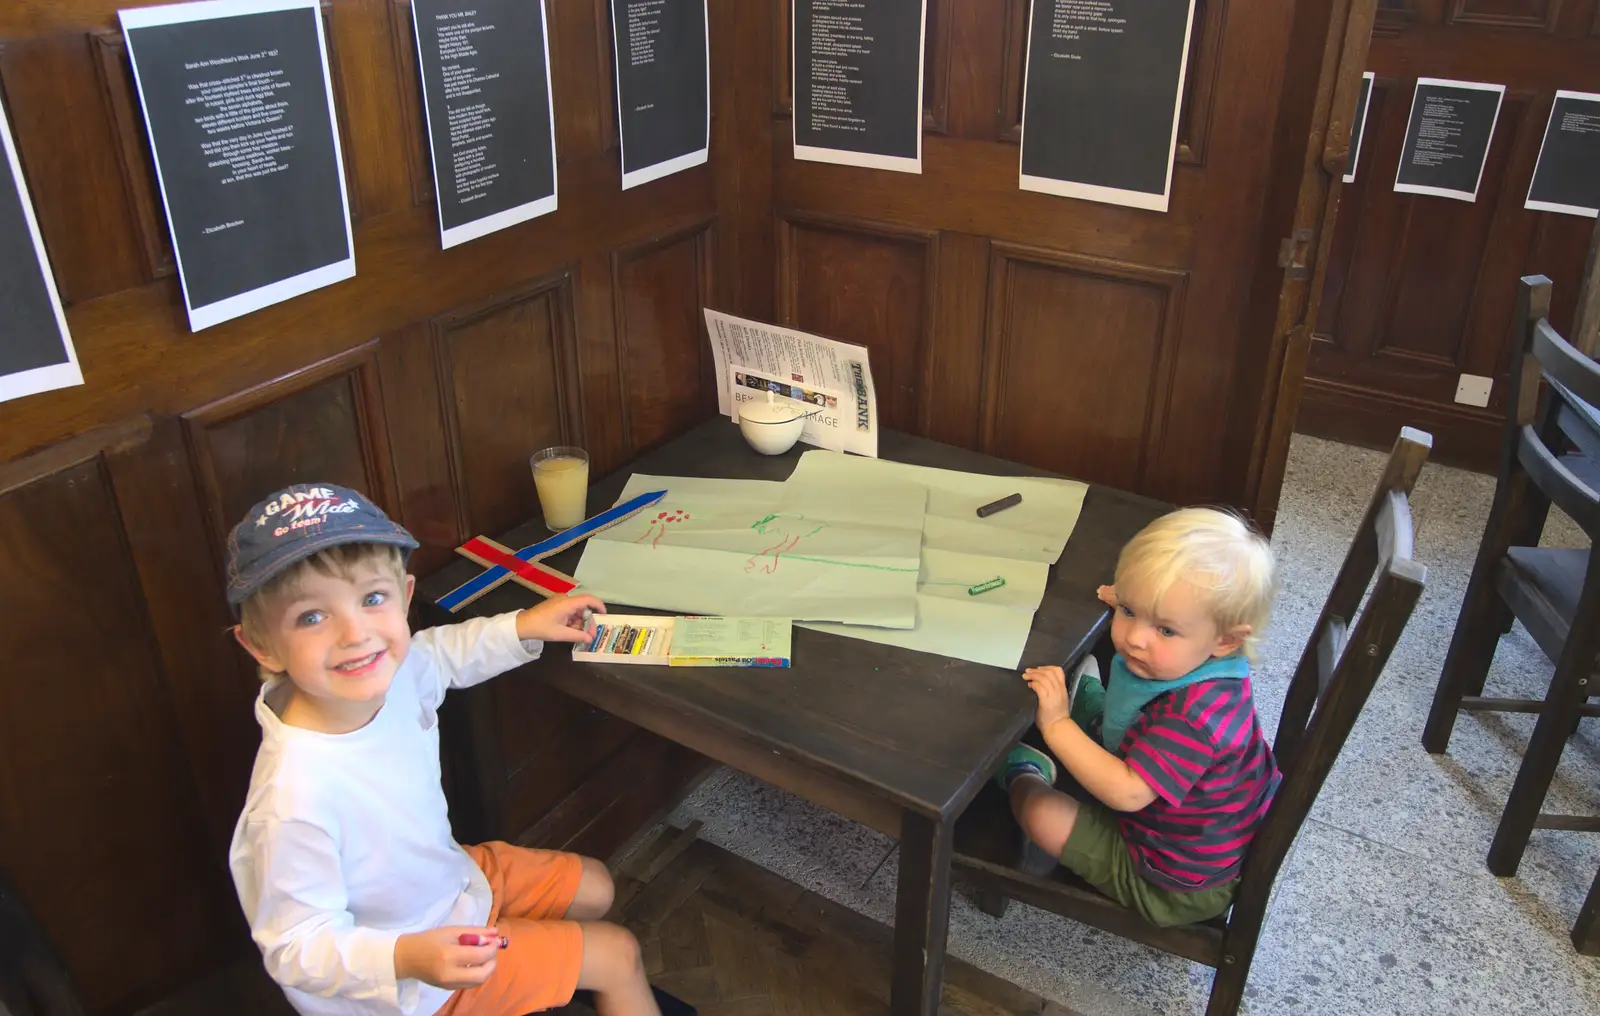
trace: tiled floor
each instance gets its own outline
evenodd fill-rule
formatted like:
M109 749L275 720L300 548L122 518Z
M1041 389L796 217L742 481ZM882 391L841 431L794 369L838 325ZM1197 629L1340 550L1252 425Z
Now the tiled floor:
M1430 568L1428 590L1281 876L1248 989L1246 1013L1469 1014L1592 1014L1600 1011L1600 960L1576 956L1567 934L1600 862L1600 835L1537 831L1516 878L1494 879L1482 864L1533 717L1463 714L1446 756L1429 756L1420 748L1420 733L1492 496L1492 478L1431 465L1413 497L1420 560ZM1210 971L1019 905L996 922L959 899L952 911L951 952L975 965L1079 1011L1092 1014L1202 1013ZM890 840L741 775L722 771L673 814L672 822L704 821L703 837L853 910L887 923L891 918L897 862ZM1296 436L1274 544L1281 560L1283 590L1256 684L1264 724L1274 726L1285 686L1382 466L1383 454ZM1600 721L1588 720L1569 744L1549 804L1552 810L1600 814ZM1490 694L1542 696L1552 667L1520 627L1503 639L1490 676ZM1553 519L1546 542L1582 546L1582 535L1564 519Z

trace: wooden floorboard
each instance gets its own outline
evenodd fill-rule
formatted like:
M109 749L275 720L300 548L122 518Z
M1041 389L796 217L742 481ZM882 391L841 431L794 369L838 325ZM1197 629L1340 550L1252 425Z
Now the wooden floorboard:
M697 1008L702 1016L876 1016L887 1012L892 932L888 928L683 831L663 827L620 863L616 869L617 899L611 917L638 935L652 984ZM282 994L267 979L258 960L243 962L140 1016L293 1016ZM1073 1012L968 965L949 960L940 1016L1078 1016ZM575 1003L555 1012L568 1016L594 1016L588 1004Z

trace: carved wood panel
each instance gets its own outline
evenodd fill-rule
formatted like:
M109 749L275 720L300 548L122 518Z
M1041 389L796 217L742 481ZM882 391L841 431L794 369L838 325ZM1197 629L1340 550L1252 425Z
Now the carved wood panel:
M95 33L92 38L106 106L109 111L116 140L123 185L132 211L147 281L175 275L176 262L160 193L157 187L153 155L144 126L124 37L118 29Z
M301 482L328 482L360 490L387 512L398 514L398 497L394 487L376 354L376 341L371 341L263 385L240 392L183 414L193 451L195 466L211 517L212 534L219 564L228 531L265 495L287 484Z
M1447 19L1448 24L1468 24L1504 28L1518 28L1551 31L1555 28L1561 9L1561 0L1452 0Z
M993 244L986 343L983 450L1081 479L1132 490L1142 487L1150 452L1161 440L1188 277L1185 272L1001 243Z
M613 252L612 285L617 327L617 353L626 441L632 453L640 452L690 428L715 410L716 401L709 346L705 335L702 310L710 300L714 237L711 222L702 222L655 240Z
M1498 376L1509 367L1504 348L1512 311L1510 281L1529 271L1547 271L1560 281L1558 315L1569 316L1590 224L1548 222L1557 216L1527 214L1521 208L1549 109L1548 98L1535 108L1528 93L1512 92L1505 98L1476 203L1394 193L1392 184L1410 111L1412 82L1377 79L1369 119L1370 158L1343 194L1309 369L1311 376L1451 406L1459 373ZM1576 250L1570 264L1535 249L1540 235L1546 252ZM1500 406L1498 385L1490 406Z
M1417 12L1414 5L1414 0L1379 0L1375 18L1373 34L1375 38L1396 36L1411 27L1417 21Z
M216 843L206 836L162 661L152 633L138 562L124 534L126 523L105 455L92 447L75 454L68 447L0 468L0 518L0 653L6 661L0 691L12 706L0 710L0 847L0 863L69 966L89 1012L131 1011L137 1002L170 988L216 960L218 935L194 929L233 929L239 919L224 907ZM148 423L125 434L120 444L142 444L149 436Z
M7 40L0 44L0 77L20 158L63 303L72 305L144 282L144 255L135 241L120 156L102 113L105 107L94 53L82 34Z
M1524 205L1556 88L1600 89L1600 50L1589 28L1592 8L1549 0L1396 0L1384 3L1395 30L1374 40L1369 66L1378 73L1358 180L1343 189L1327 271L1327 282L1308 362L1307 403L1300 419L1308 432L1369 442L1387 441L1401 424L1418 423L1435 431L1441 460L1492 469L1498 453L1498 416L1504 412L1515 280L1528 273L1545 273L1555 281L1552 319L1559 329L1570 325L1593 219L1525 210ZM1419 68L1438 76L1508 85L1475 203L1392 191ZM1489 405L1483 409L1455 402L1462 373L1493 378Z
M791 2L780 0L774 13L773 56L772 64L773 70L773 112L775 116L788 116L792 114L793 104L793 77L792 72L793 44L791 18L792 14Z
M359 276L195 335L188 330L140 105L112 5L73 2L0 4L0 85L88 379L84 386L0 404L0 581L25 602L3 606L30 625L39 609L117 644L104 661L72 658L70 685L61 685L61 625L39 627L52 645L18 644L25 632L0 624L13 711L0 722L0 829L48 829L51 835L0 844L0 866L45 872L25 885L28 904L45 914L92 1014L134 1011L252 951L223 862L256 742L253 669L229 636L217 546L248 505L288 479L320 478L363 488L423 540L413 570L437 569L468 530L511 512L500 490L534 501L525 445L585 440L585 424L610 419L596 463L616 467L625 456L617 315L626 317L629 362L703 354L697 312L714 258L725 255L746 283L727 308L769 318L774 266L770 186L755 179L770 163L770 5L711 0L711 30L720 53L744 55L712 64L715 145L710 165L619 195L614 151L605 151L615 114L609 66L595 58L609 40L605 0L550 4L551 47L562 164L561 212L444 252L440 250L408 5L387 0L324 0L337 113L357 230ZM526 830L561 811L550 835L579 833L603 855L668 800L684 761L637 732L573 712L573 702L547 690L509 700L551 722L549 746L503 712L498 791L513 779L511 816ZM110 422L145 415L136 451L109 453L89 494L81 438ZM66 439L70 448L41 473L34 450ZM626 780L636 758L665 768L647 781ZM23 751L47 734L35 761L51 770L39 781ZM670 429L674 411L634 421ZM12 536L34 543L28 555L11 554ZM628 383L654 398L639 374ZM120 790L126 807L105 805Z
M542 447L583 443L580 388L576 376L570 276L562 272L438 317L433 324L456 489L463 522L471 534L494 534L520 523L539 511L528 458Z
M952 22L956 0L928 0L924 45L924 116L923 125L925 131L941 135L947 132L950 91L950 77L952 72L954 27Z
M411 187L412 202L415 207L430 204L434 197L433 169L425 116L416 37L410 0L389 0L389 20L399 105L406 136L405 155Z
M931 339L934 297L937 289L935 232L850 220L793 216L779 220L779 311L782 323L816 334L861 345L868 349L880 417L885 426L910 432L918 429L927 352Z
M601 150L620 152L615 67L615 43L610 0L593 0L594 26L596 45L596 89L601 101L596 111L598 115Z

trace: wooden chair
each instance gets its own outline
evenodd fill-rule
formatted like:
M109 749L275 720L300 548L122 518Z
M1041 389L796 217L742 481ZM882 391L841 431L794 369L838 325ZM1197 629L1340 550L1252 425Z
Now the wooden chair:
M1429 753L1445 752L1459 710L1537 713L1539 717L1489 852L1488 867L1497 876L1514 875L1534 827L1600 832L1600 818L1539 813L1567 739L1581 717L1600 716L1600 707L1587 701L1594 690L1600 639L1600 565L1593 543L1586 549L1544 549L1537 546L1551 503L1560 506L1594 540L1600 528L1600 420L1592 407L1600 404L1600 367L1557 334L1547 321L1552 290L1547 277L1535 276L1520 280L1516 316L1523 352L1513 363L1512 386L1496 493L1422 739ZM1500 636L1516 617L1557 667L1543 700L1483 697L1484 683Z
M1575 949L1581 954L1600 957L1600 872L1598 872L1573 928L1572 937Z
M955 877L994 897L1009 897L1216 968L1207 1016L1227 1016L1237 1012L1277 874L1424 588L1426 571L1413 560L1413 534L1408 498L1431 448L1432 436L1406 427L1401 434L1292 679L1274 746L1284 778L1243 864L1236 901L1227 915L1199 924L1160 928L1093 889L1059 866L1043 877L1020 872L1020 833L999 790L984 793L956 826ZM1355 616L1370 583L1372 596Z
M0 874L0 1016L84 1016L84 1010L63 964L4 876Z

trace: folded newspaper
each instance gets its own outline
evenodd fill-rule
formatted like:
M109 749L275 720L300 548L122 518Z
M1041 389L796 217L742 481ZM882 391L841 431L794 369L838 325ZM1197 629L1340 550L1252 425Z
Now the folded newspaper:
M752 321L706 308L705 313L718 381L719 412L737 422L739 404L771 394L775 397L792 400L808 416L801 440L821 448L871 457L878 456L877 408L867 348L778 326Z

